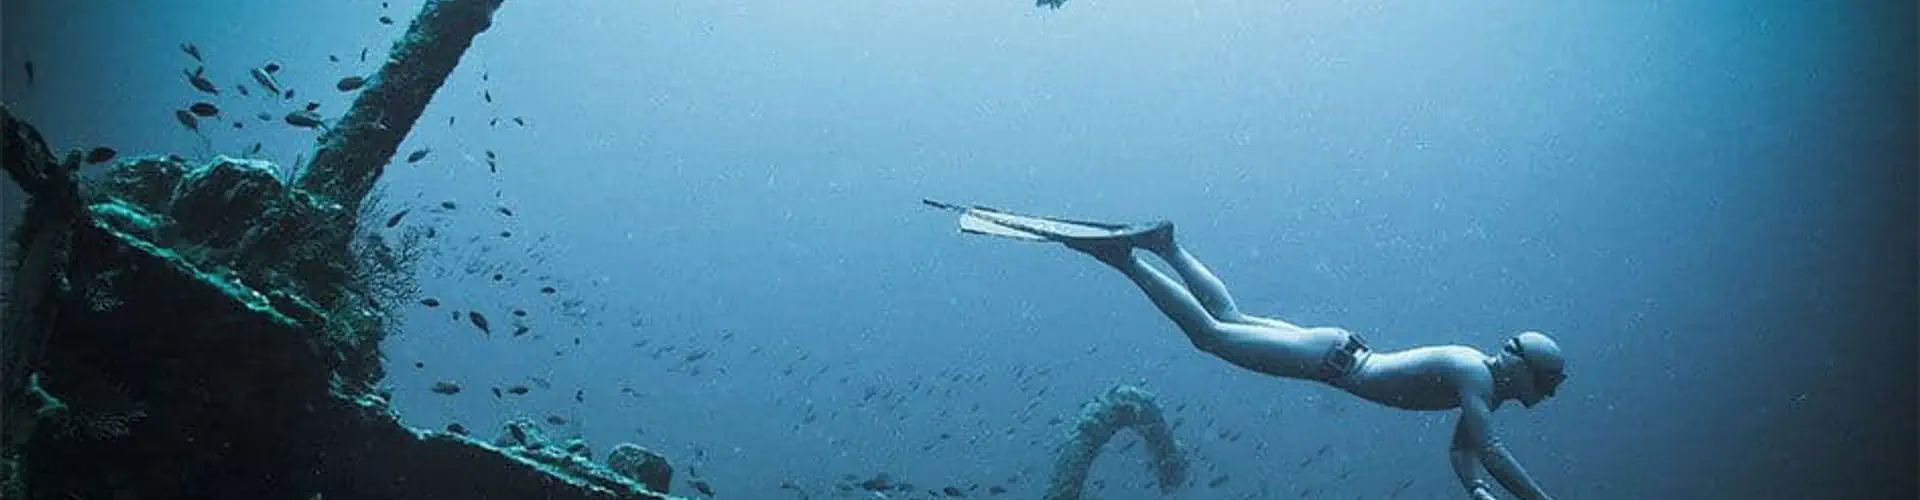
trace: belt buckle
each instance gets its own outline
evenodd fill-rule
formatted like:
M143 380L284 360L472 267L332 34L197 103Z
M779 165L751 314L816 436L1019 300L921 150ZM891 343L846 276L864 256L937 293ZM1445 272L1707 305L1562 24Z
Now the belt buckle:
M1334 350L1328 353L1324 360L1324 364L1335 372L1334 377L1344 377L1354 366L1357 361L1357 354L1366 349L1363 339L1356 334L1349 332L1346 339Z

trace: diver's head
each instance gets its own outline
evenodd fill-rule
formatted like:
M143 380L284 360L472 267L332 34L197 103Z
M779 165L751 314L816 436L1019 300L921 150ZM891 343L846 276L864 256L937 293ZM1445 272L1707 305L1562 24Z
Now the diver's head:
M1512 378L1513 394L1525 407L1530 408L1554 395L1565 378L1566 363L1561 349L1553 339L1544 333L1527 331L1509 338L1503 346L1503 355L1512 358L1507 361L1514 364L1514 371Z

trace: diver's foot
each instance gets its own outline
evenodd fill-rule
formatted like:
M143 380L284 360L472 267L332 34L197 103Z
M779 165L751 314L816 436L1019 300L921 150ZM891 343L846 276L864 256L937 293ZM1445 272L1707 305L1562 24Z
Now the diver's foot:
M1120 267L1127 265L1132 258L1133 244L1126 238L1107 237L1085 238L1064 237L1057 240L1069 248L1089 255L1111 266Z
M1163 220L1152 224L1149 228L1138 233L1129 238L1133 245L1159 255L1170 255L1176 245L1174 241L1174 226L1172 222Z

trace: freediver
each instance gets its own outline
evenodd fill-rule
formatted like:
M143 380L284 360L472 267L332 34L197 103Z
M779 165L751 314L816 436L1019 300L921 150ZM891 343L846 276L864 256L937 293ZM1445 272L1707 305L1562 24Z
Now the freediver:
M1504 489L1525 500L1546 500L1551 498L1512 456L1494 432L1491 413L1511 399L1530 409L1554 395L1566 376L1566 362L1555 340L1542 332L1524 331L1507 339L1500 352L1491 356L1471 347L1459 345L1421 346L1399 351L1374 351L1360 335L1335 327L1304 327L1277 319L1246 314L1238 309L1223 282L1175 240L1172 222L1128 225L1022 215L986 207L967 207L926 200L928 205L961 213L962 232L1058 243L1089 255L1124 274L1146 294L1160 311L1178 326L1197 348L1247 370L1274 376L1321 382L1380 405L1414 411L1460 410L1450 443L1451 464L1458 479L1473 500L1497 500L1490 484L1479 476L1483 467ZM1158 256L1174 270L1178 280L1149 265L1136 249Z

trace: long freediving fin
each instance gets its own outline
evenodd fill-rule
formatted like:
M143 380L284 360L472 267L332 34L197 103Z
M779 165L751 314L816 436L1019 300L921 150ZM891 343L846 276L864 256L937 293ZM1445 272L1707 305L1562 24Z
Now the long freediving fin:
M1155 225L1123 224L1020 214L1000 209L977 205L965 206L928 199L922 199L923 204L936 208L960 213L960 232L1032 241L1058 241L1078 239L1129 238L1153 229Z

